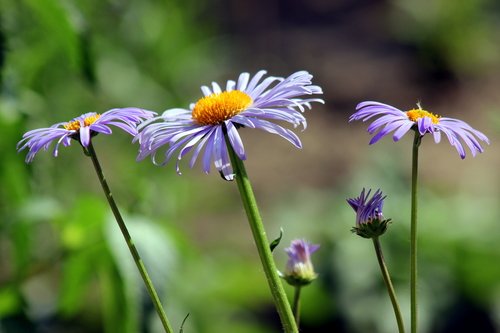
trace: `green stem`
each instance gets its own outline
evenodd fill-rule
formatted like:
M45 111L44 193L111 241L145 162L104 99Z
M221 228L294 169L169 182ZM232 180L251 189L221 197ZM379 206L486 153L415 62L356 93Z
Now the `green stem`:
M411 333L417 333L417 191L418 169L418 151L421 141L421 136L417 130L415 130L415 135L413 143L412 156L412 168L411 191L411 211L410 250L410 287Z
M103 173L95 151L91 141L87 149L88 154L92 160L94 167L110 207L121 231L142 278L152 301L164 328L166 333L174 333L167 318L157 293L149 276L142 260L138 252L127 228L119 211Z
M259 255L273 298L285 332L288 333L298 333L293 314L276 268L270 249L269 244L256 201L254 194L243 163L235 153L226 135L226 142L234 171L238 187L247 216L253 236Z
M403 319L400 310L398 302L396 298L396 294L390 278L390 276L383 256L382 249L380 244L379 237L372 238L379 265L381 270L386 287L392 304L396 319L399 333L403 333L405 332Z
M302 286L295 286L295 290L293 303L292 310L293 308L293 313L295 317L295 321L298 329L300 326L300 297Z

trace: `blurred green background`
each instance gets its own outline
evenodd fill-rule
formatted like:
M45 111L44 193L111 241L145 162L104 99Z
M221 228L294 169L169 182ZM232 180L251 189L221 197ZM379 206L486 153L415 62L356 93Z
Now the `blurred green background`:
M359 101L376 100L409 110L420 100L424 108L441 115L460 118L483 132L492 140L485 153L462 161L447 141L437 145L427 137L421 148L419 259L421 332L496 332L500 326L499 138L500 118L500 3L495 0L438 0L426 3L415 0L210 1L112 0L1 0L0 14L0 131L0 332L161 332L160 325L109 210L89 160L76 144L60 150L59 158L42 151L29 166L24 163L25 152L17 153L15 147L25 131L69 120L88 111L102 112L115 107L137 106L159 112L171 107L186 107L201 96L200 85L237 78L240 72L267 69L271 75L285 76L302 69L310 71L324 91L325 104L307 112L309 129L299 134L305 147L299 151L278 137L263 132L242 130L248 157L247 166L270 238L278 237L280 226L286 233L275 253L276 262L282 270L287 260L283 250L293 238L304 238L322 246L313 259L320 278L303 292L303 332L393 332L397 329L370 242L350 234L355 216L344 199L358 195L362 187L381 188L387 195L384 214L395 221L381 242L408 325L409 320L409 188L411 136L395 144L388 137L370 148L365 123L346 123ZM278 332L279 324L234 183L222 181L217 173L203 174L198 165L192 170L184 163L179 177L173 165L160 168L147 161L135 163L137 149L126 134L117 130L114 136L97 136L93 141L111 187L175 328L189 312L184 333L239 332Z

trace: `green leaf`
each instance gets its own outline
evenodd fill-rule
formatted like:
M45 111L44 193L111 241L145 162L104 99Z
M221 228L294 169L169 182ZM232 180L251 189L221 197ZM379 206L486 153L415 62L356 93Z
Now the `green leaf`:
M95 276L95 270L100 264L102 260L105 256L106 250L102 245L91 249L77 251L66 258L62 266L63 276L60 289L59 308L63 315L70 316L77 314L82 308L86 301L85 296L87 295L92 282Z
M130 216L124 215L124 220L131 236L157 292L161 298L166 286L169 285L176 273L176 250L170 237L157 225L151 221L139 216ZM105 238L118 273L122 282L122 288L127 306L122 309L122 316L129 316L134 321L128 326L135 325L138 321L137 315L141 311L141 296L146 293L146 288L122 234L114 219L110 215L104 228ZM137 330L132 330L130 332L137 332ZM126 332L122 330L119 332Z
M274 240L270 243L270 248L271 252L278 246L281 241L283 234L283 230L284 229L280 228L280 233L279 237Z
M137 309L134 307L131 308L131 302L130 297L127 297L125 282L123 278L119 273L117 265L113 261L113 259L108 252L98 272L100 286L102 298L102 307L104 332L109 333L119 332L128 333L134 333L139 331L138 322Z

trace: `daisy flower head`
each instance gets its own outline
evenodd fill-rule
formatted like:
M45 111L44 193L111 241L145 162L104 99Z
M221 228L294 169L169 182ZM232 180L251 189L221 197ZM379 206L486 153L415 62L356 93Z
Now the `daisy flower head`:
M366 192L364 187L358 197L347 199L347 202L356 213L356 222L355 227L351 228L353 232L364 238L368 238L377 237L384 234L391 219L384 219L382 211L385 197L379 188L370 199L371 189Z
M154 117L157 113L137 108L119 108L117 109L112 109L101 114L94 112L86 113L67 122L63 122L57 123L47 128L43 128L32 130L24 134L22 139L17 145L17 150L20 151L28 148L29 151L26 157L26 162L30 163L41 149L47 150L54 140L56 142L52 156L57 157L60 144L68 147L71 143L71 138L77 141L85 148L89 146L91 138L99 133L111 135L112 131L110 125L117 127L134 136L138 133L136 126L145 119Z
M290 247L285 249L288 256L288 259L285 272L282 276L290 285L297 286L302 286L311 283L317 276L310 258L312 254L319 249L320 245L308 243L307 241L300 239L292 240Z
M484 150L480 143L482 141L489 144L488 138L482 133L461 120L439 116L422 109L418 103L418 108L407 111L402 111L392 106L378 102L366 101L357 105L355 113L350 116L349 121L358 120L366 121L374 117L379 117L369 125L368 131L371 135L377 132L371 139L370 144L375 143L393 131L393 141L398 141L411 129L418 131L421 137L428 133L433 135L435 143L439 143L441 139L441 133L444 133L450 143L458 152L461 158L464 159L466 155L464 144L468 147L474 157L477 152L482 153Z
M226 138L240 160L246 160L245 148L237 129L243 127L260 129L280 136L292 143L295 147L301 148L301 141L294 132L276 123L276 121L290 123L295 127L300 126L306 129L306 120L301 112L311 108L311 102L324 103L322 99L312 97L311 95L322 94L322 88L311 84L312 75L305 71L296 72L285 78L269 76L265 77L266 71L261 70L251 77L249 73L241 73L236 81L228 80L224 90L214 81L210 87L206 86L200 87L204 96L187 109L169 109L160 116L140 126L139 133L135 138L140 144L138 160L151 156L153 163L164 166L176 153L177 162L176 169L180 175L179 162L188 152L193 151L189 164L192 168L200 155L203 172L209 173L213 161L215 167L226 180L233 180L233 171L228 153ZM162 154L158 152L163 146L167 146ZM161 161L157 160L157 155L161 155Z

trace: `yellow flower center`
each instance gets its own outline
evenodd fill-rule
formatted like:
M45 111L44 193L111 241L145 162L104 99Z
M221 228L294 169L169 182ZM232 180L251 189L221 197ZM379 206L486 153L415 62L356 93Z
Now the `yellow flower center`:
M200 125L214 125L219 124L226 120L231 118L238 114L250 106L253 102L251 97L247 94L238 90L233 90L207 96L206 96L197 101L193 109L192 114L193 119Z
M65 124L64 127L67 130L73 130L78 131L80 128L81 127L79 119L74 121L72 121ZM83 123L84 123L84 127L90 126L92 124L98 119L99 119L101 115L99 114L95 114L84 118Z
M413 109L406 112L406 113L410 121L417 122L418 119L426 117L431 118L433 124L438 124L440 116L424 110L420 109Z

